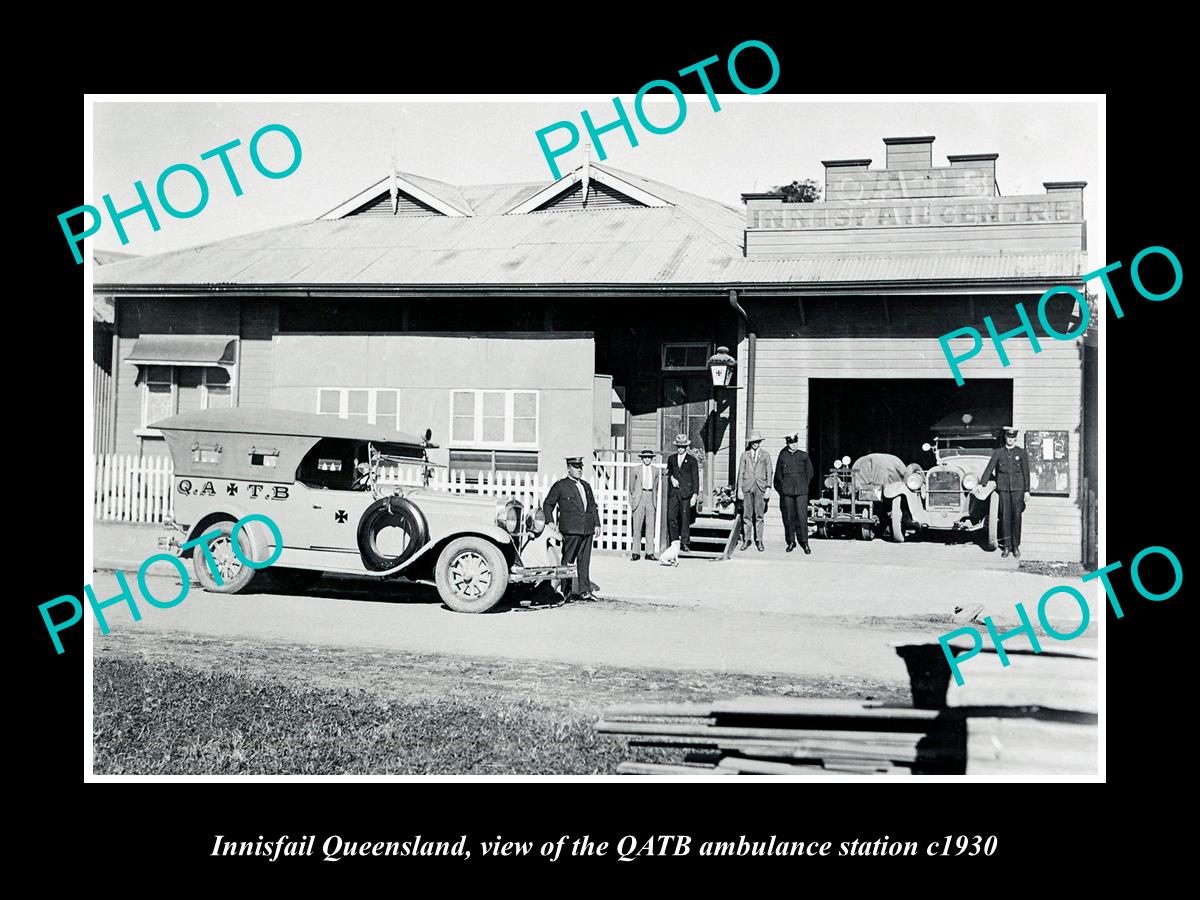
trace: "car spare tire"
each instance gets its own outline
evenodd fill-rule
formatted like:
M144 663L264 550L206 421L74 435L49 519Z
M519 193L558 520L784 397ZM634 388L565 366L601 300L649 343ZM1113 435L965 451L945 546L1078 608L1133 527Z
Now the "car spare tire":
M385 497L376 501L366 509L358 523L357 540L362 559L367 568L377 572L396 567L411 558L428 540L428 524L420 509L406 499L398 497ZM379 538L387 529L399 529L403 536L398 540L392 535L381 549Z

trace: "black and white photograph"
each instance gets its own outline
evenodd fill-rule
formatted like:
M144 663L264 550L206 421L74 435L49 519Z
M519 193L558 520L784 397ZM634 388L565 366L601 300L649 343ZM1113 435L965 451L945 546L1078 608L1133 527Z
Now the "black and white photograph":
M61 218L63 259L85 270L91 313L87 400L91 583L74 598L42 598L47 646L83 630L89 780L447 777L701 781L766 775L795 781L970 780L1103 781L1103 567L1101 321L1112 299L1106 242L1103 97L812 97L771 92L748 73L705 89L693 74L634 96L100 97L90 99L87 196ZM1131 265L1149 294L1167 295L1176 258L1161 246ZM1142 562L1149 590L1169 589L1168 560ZM1145 304L1123 280L1121 303Z

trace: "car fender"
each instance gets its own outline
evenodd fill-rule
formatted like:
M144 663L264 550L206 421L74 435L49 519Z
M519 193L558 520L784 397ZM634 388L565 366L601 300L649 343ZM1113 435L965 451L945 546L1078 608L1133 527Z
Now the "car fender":
M249 559L257 563L264 562L276 553L275 538L267 524L256 518L242 526L240 533L245 533L250 546ZM186 544L213 530L214 525L211 521L201 527L200 523L215 516L225 519L240 521L253 513L237 505L207 513L199 519L197 524L190 527ZM280 527L276 521L276 528ZM194 547L189 553L194 552Z
M902 481L897 481L884 486L882 494L884 499L890 499L907 493L906 484Z
M980 501L987 500L991 494L996 490L996 484L993 480L986 485L978 485L970 491L974 497Z
M391 569L367 573L373 576L385 576L402 573L422 563L429 565L432 557L436 557L444 546L452 540L467 536L476 536L485 538L501 547L508 555L510 549L515 560L516 549L508 532L497 526L484 524L446 530L434 536L410 558L403 563Z
M928 524L928 518L924 503L919 493L911 491L904 483L898 482L885 488L885 497L906 497L908 509L912 520L919 525L924 526ZM889 494L888 488L898 488Z

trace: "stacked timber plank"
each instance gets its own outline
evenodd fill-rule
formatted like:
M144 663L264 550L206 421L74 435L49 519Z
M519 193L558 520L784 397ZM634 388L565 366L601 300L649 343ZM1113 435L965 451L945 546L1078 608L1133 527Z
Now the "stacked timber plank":
M908 665L915 706L944 710L965 720L967 732L967 775L1045 774L1050 775L1095 775L1098 761L1098 660L1093 649L1061 644L1037 654L1023 637L1006 641L1005 649L1009 665L1003 666L995 649L989 645L968 661L963 656L973 644L968 641L951 641L965 683L955 684L940 644L898 645L897 652Z
M634 758L618 766L621 774L682 775L904 776L925 774L1094 776L1097 771L1097 699L1098 659L1088 650L1037 653L1012 641L1006 645L1010 666L1002 666L995 651L984 650L963 665L965 685L952 684L950 668L939 643L899 645L895 651L908 667L914 703L910 707L868 702L777 697L747 697L703 703L632 704L609 709L596 727L599 732L626 736Z
M631 749L648 748L667 748L678 758L670 762L628 761L618 768L624 774L779 774L818 775L831 772L867 775L952 774L961 772L965 734L960 723L943 719L938 711L850 701L777 697L749 697L708 703L638 704L608 709L596 730L628 737Z

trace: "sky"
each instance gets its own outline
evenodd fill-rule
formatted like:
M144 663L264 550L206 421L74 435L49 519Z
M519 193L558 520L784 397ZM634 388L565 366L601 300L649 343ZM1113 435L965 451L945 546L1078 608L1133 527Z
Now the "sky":
M566 100L346 102L96 102L93 111L93 194L82 201L103 209L102 196L110 193L117 211L137 204L134 182L140 179L152 199L159 174L174 163L189 163L204 172L211 192L207 206L191 219L168 217L153 199L162 229L155 233L142 213L124 219L130 243L123 246L107 217L91 248L150 255L319 217L388 174L394 148L397 169L456 184L552 181L534 132L563 119L573 122L581 132L580 148L557 159L564 174L582 161L585 134L579 112L587 108L598 127L616 117L611 98L590 96ZM633 98L622 96L640 144L632 148L621 128L600 137L610 165L739 207L741 194L811 177L824 184L822 159L871 158L871 169L884 168L884 136L934 135L934 166L947 166L947 154L998 153L997 179L1002 195L1043 194L1043 181L1088 181L1084 197L1091 247L1103 246L1103 223L1098 221L1097 190L1100 177L1097 143L1097 101L921 102L816 102L794 95L718 96L722 110L713 112L705 94L687 95L687 114L680 128L667 135L649 134L633 117ZM273 122L291 127L302 145L302 162L293 174L275 181L254 170L247 151L252 134ZM243 143L229 154L245 193L235 198L217 159L201 161L200 154L235 139ZM178 209L193 207L199 196L195 182L185 173L170 176L168 197ZM292 158L286 139L276 132L262 139L262 159L269 168L283 169ZM678 112L674 99L645 104L650 121L667 125ZM547 139L556 147L566 134L557 131Z

